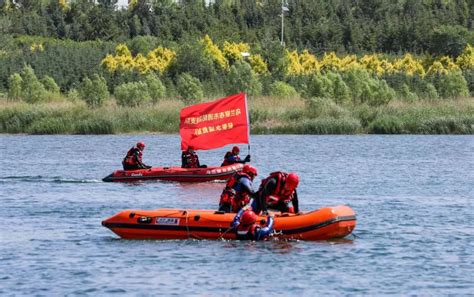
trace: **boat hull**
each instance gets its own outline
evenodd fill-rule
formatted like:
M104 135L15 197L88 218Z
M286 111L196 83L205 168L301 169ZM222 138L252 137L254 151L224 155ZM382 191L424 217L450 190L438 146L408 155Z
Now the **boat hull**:
M148 169L126 170L117 170L103 179L104 182L131 182L149 180L158 180L182 182L205 182L217 180L227 180L235 173L242 170L243 164L238 163L226 166L217 167L199 168L164 167L155 167Z
M155 210L124 210L103 221L102 225L108 228L122 238L127 239L218 239L236 239L235 233L230 227L235 214L218 212L211 210L160 209ZM347 206L324 207L318 210L302 214L284 214L275 216L274 231L273 237L281 239L316 240L325 240L345 237L353 231L356 225L356 219L354 211ZM260 223L265 225L266 216L260 216Z

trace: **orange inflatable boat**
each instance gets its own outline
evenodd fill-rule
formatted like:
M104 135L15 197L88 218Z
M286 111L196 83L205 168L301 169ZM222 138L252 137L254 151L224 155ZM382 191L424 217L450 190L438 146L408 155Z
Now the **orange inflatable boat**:
M230 226L235 214L231 213L225 213L209 210L161 209L155 210L124 210L103 221L102 225L110 229L120 237L126 239L231 239L236 239L235 234ZM301 214L275 214L274 231L273 237L281 239L316 240L324 240L344 237L350 234L356 226L356 219L354 211L346 206L324 207L318 210ZM265 224L266 216L260 216L260 223Z
M242 170L243 164L238 163L230 165L218 167L198 168L165 167L155 167L148 169L126 170L117 170L103 179L104 182L131 182L145 180L159 180L183 182L204 182L216 180L227 180L235 173Z

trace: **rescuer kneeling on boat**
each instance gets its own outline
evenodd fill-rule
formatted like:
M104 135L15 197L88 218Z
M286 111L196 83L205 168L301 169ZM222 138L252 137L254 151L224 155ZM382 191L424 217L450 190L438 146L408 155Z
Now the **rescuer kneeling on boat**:
M256 197L256 193L253 189L253 181L257 173L257 169L250 165L245 165L241 172L236 173L228 180L226 185L221 195L221 198L219 204L219 211L230 212L237 212L244 206L249 203L251 197Z
M240 163L244 164L248 162L250 162L250 155L247 155L244 160L241 160L239 155L240 151L239 147L235 146L232 149L232 151L229 151L225 154L223 164L222 162L221 166L225 166L237 163Z
M232 223L232 227L236 234L236 239L241 240L253 240L257 241L266 239L273 231L273 226L274 222L273 215L268 216L267 221L267 226L263 227L256 223L258 216L251 210L245 210L243 207L237 214L234 219Z
M143 150L145 149L145 144L142 140L136 144L136 146L131 148L127 153L122 162L124 170L145 169L151 168L152 166L145 165L142 161Z
M262 210L264 214L269 209L277 210L281 212L299 213L298 198L296 189L299 182L299 177L296 173L274 172L262 181L258 191L258 198L252 206L255 212Z
M200 165L199 158L195 151L193 146L188 146L187 150L182 152L182 168L207 168L207 166L205 165Z

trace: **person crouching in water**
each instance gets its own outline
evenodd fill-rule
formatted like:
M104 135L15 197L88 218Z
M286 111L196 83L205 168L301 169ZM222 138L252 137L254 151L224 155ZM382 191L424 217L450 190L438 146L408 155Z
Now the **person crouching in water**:
M250 165L245 165L241 172L236 173L228 180L226 185L221 195L221 198L219 204L219 211L227 212L237 212L244 206L250 202L250 198L255 197L257 193L253 190L253 181L257 173L257 169Z
M272 234L273 230L274 220L273 215L267 216L267 222L265 228L256 223L258 218L258 217L251 209L245 210L243 207L237 214L234 218L232 223L232 227L236 234L236 240L253 240L257 241L266 239Z
M250 155L247 155L244 160L241 160L239 155L240 151L239 147L235 146L234 146L231 151L229 151L225 154L223 164L222 162L221 166L225 166L237 163L241 163L244 164L248 162L250 162Z
M142 160L143 152L145 148L145 144L142 140L136 144L136 146L131 148L127 153L122 162L122 163L124 170L146 169L148 169L152 167L152 166L145 165Z
M258 213L262 210L263 214L267 213L267 209L277 210L281 212L299 213L298 197L296 189L299 182L299 177L296 173L274 172L262 181L258 191L258 199L254 200L252 204L254 211Z
M181 155L182 161L182 168L207 168L207 165L200 165L199 158L195 151L193 146L188 146L187 150L182 152L182 157Z

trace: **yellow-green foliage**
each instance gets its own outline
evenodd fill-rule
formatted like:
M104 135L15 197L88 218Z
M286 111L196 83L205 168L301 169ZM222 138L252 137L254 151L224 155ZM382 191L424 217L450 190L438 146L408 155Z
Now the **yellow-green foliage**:
M448 71L443 65L440 61L434 61L432 65L428 68L427 74L431 75L432 74L448 74Z
M372 73L374 73L378 76L380 76L384 74L385 73L385 69L383 68L382 59L381 61L377 55L364 55L360 60L360 64L367 70Z
M40 51L40 52L44 51L44 46L40 43L33 43L30 47L31 52L33 52Z
M143 74L145 74L151 71L162 73L169 67L176 55L174 51L161 47L159 47L150 52L146 57L139 53L136 57L133 57L128 47L124 44L119 44L116 48L116 56L113 56L109 54L103 59L101 63L105 68L111 72L114 72L118 70L127 71L135 70Z
M462 69L469 69L474 68L474 47L468 44L460 56L458 56L456 60L456 64Z
M299 75L308 75L318 73L320 70L320 65L316 57L305 50L300 54L296 51L286 51L286 58L288 62L288 66L285 74L292 76Z
M218 64L220 68L227 70L229 68L229 64L227 60L221 50L215 45L211 39L207 34L201 41L203 43L205 52L212 60Z
M337 72L341 70L342 70L342 65L341 61L334 52L329 52L331 53L324 53L324 55L321 61L321 69L323 70L327 70Z
M138 0L129 0L128 2L129 2L128 8L131 12L133 10L138 3Z
M408 74L406 75L411 76L418 75L422 77L425 75L425 71L420 61L413 58L412 54L407 53L402 59L398 59L394 61L393 65L394 69L394 72Z
M242 52L243 53L248 53L250 50L250 46L246 43L230 43L226 41L225 40L223 47L223 52L228 61L234 62L243 60Z
M69 9L68 5L66 0L58 0L58 2L62 10L65 11Z
M257 54L255 55L251 55L249 58L249 62L252 68L253 72L260 75L261 74L267 74L269 73L268 68L268 66L264 59L263 59L261 55Z
M288 75L300 75L303 71L299 58L299 56L296 50L291 52L287 51L286 52L286 58L288 61L288 65L286 73Z
M308 75L318 73L320 70L320 65L316 57L308 52L309 51L305 50L300 54L299 59L299 61L301 65L302 69L302 74Z
M171 50L160 46L149 53L147 57L148 59L148 65L151 70L158 71L162 73L167 69L175 58L177 53Z

